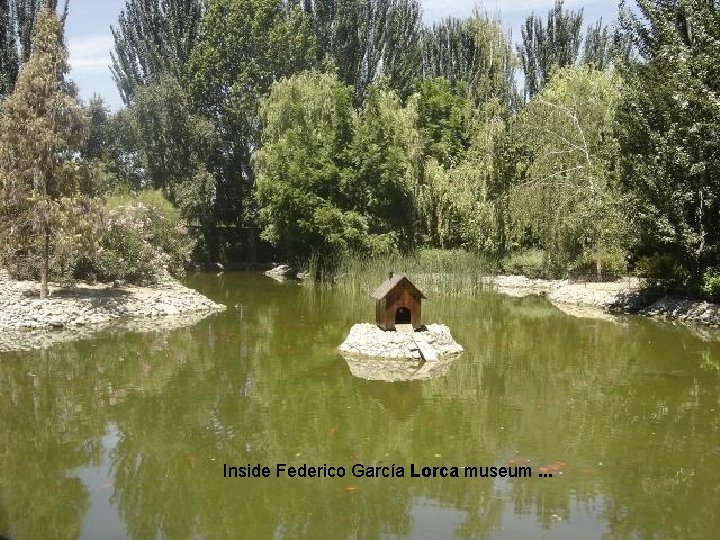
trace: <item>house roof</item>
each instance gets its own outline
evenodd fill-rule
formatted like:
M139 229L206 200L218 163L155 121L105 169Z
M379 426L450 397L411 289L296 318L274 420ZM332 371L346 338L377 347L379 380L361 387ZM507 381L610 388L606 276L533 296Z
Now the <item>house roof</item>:
M371 297L377 300L380 300L384 298L396 287L404 281L413 289L418 293L421 298L426 298L420 290L403 274L395 274L394 276L389 278L380 285L373 291L371 293Z

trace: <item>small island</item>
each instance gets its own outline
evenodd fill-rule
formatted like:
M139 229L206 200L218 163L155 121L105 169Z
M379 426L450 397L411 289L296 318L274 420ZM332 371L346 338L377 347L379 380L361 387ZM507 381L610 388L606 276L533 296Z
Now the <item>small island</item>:
M352 327L348 336L339 349L343 353L395 359L421 359L427 361L437 361L439 358L462 353L464 349L453 338L448 327L440 324L422 325L421 318L421 305L425 295L404 275L390 272L389 277L370 294L376 301L376 324L357 324Z
M421 331L410 333L405 333L394 331L385 331L372 324L366 323L354 325L345 341L340 345L339 350L344 353L372 356L393 359L405 358L412 359L421 359L421 346L426 345L439 357L463 353L463 347L455 342L448 327L440 324L431 324Z

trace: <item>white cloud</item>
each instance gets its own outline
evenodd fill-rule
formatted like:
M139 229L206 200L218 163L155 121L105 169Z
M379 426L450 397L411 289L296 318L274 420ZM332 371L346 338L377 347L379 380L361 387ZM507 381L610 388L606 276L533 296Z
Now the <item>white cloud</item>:
M110 62L110 51L113 45L113 39L111 35L107 34L96 34L83 36L73 37L68 40L69 59L71 70L74 75L96 73L107 73Z

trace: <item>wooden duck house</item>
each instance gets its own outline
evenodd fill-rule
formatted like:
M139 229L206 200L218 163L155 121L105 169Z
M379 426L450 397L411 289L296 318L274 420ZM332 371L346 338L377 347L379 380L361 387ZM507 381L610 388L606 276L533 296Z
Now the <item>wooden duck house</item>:
M382 329L388 331L396 330L396 325L412 325L413 329L418 329L422 326L421 317L421 303L424 296L420 290L403 274L394 275L391 271L388 279L376 288L370 295L376 300L376 323Z

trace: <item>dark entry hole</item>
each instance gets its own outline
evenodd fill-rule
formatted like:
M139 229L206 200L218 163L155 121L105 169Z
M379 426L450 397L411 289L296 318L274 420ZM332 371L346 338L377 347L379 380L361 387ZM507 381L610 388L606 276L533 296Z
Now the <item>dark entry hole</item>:
M411 324L411 311L407 308L402 307L397 310L395 318L395 324Z

